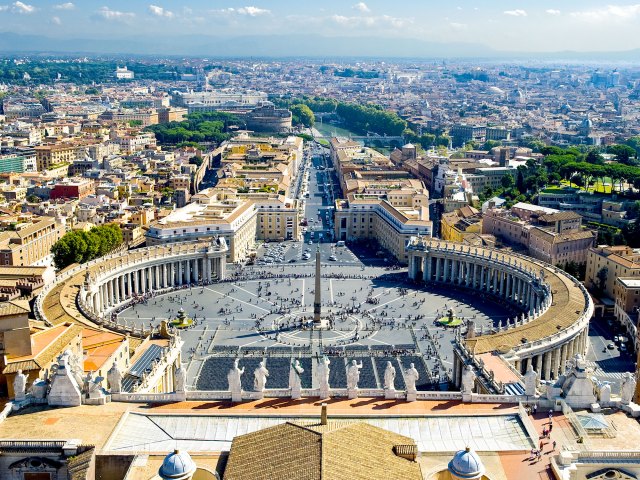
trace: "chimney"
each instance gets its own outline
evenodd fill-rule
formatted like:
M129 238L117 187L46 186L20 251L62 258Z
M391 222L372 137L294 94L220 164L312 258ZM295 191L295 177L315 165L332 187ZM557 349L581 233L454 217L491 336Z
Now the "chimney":
M322 403L321 406L321 425L327 425L327 405L326 403Z

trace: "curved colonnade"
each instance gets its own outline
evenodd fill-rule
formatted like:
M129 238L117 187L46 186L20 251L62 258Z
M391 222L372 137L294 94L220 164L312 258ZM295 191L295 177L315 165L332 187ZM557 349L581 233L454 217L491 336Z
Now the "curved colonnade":
M461 347L472 356L494 352L501 354L520 374L525 373L530 363L544 380L555 379L564 369L565 363L577 353L585 354L588 346L588 323L593 314L593 303L587 291L579 281L557 268L528 257L487 248L480 248L425 238L413 238L407 248L409 255L409 276L412 280L445 284L461 288L467 288L506 302L522 312L518 318L502 323L486 332L482 329L478 332L471 326ZM453 381L459 385L463 364L457 356L453 371Z
M73 320L92 327L100 323L112 329L144 337L151 332L119 325L111 319L111 313L148 294L172 290L192 284L207 284L224 279L226 262L227 246L222 238L209 242L187 242L153 246L114 255L108 255L61 272L54 282L45 287L36 300L34 308L36 318L51 326Z

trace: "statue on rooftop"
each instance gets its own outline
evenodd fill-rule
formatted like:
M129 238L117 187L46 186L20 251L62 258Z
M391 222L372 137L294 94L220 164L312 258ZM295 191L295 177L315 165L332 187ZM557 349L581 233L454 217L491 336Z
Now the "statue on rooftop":
M316 376L321 398L325 398L329 396L329 392L330 386L329 387L330 360L325 355L320 359L318 359L317 371Z
M292 399L299 399L301 396L301 376L304 370L296 358L291 365L289 376L289 388L291 389L291 393Z
M109 386L111 393L116 394L121 393L122 385L122 375L115 361L112 366L107 373L107 378Z
M625 372L623 375L620 391L621 403L627 405L632 402L633 397L635 393L636 387L636 380L634 375L629 372Z
M396 370L390 361L387 361L386 367L384 373L384 390L395 391L395 384Z
M229 390L234 394L241 394L242 389L241 380L241 376L244 372L244 366L241 370L238 365L239 363L239 358L235 358L233 368L228 372L227 377L229 386Z
M537 372L533 368L531 358L528 364L527 371L524 376L525 390L525 395L530 396L536 396L536 391L538 380L538 376Z
M265 362L261 361L258 367L254 371L254 390L257 392L262 392L265 390L267 378L269 377L269 372L265 366Z
M176 370L175 368L174 375L174 391L177 393L184 393L186 390L186 373L184 367L183 369L181 363Z
M416 383L419 378L419 373L415 367L414 363L410 363L410 367L405 371L405 380L407 393L415 394L417 391L416 387Z
M471 365L466 365L464 369L462 374L461 385L461 392L464 394L469 394L473 393L473 390L475 385L475 381L476 375Z
M356 360L354 358L351 363L347 369L347 389L354 390L358 388L358 384L360 377L360 369L364 368L362 362L358 365Z
M27 376L23 373L22 369L19 369L14 379L13 384L15 400L20 401L25 399L26 395Z

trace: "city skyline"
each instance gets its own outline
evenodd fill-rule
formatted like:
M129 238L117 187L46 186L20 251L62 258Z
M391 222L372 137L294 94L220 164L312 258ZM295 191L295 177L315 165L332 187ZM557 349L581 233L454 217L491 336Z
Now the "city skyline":
M414 1L406 1L390 5L383 1L347 2L327 1L320 5L282 0L267 2L218 1L211 3L195 0L185 5L174 1L134 3L115 0L97 3L30 1L0 2L0 17L4 24L3 34L30 35L34 32L57 41L68 41L88 38L96 40L138 39L142 44L120 53L162 53L162 41L154 49L153 42L161 31L163 40L186 38L192 35L230 40L236 37L273 38L304 35L313 37L315 43L326 43L328 51L318 51L322 55L360 55L360 50L332 45L331 39L346 37L354 40L375 37L369 56L389 42L384 55L407 56L404 45L413 40L436 45L459 45L452 55L490 55L494 53L559 52L567 51L586 52L629 51L640 47L640 41L634 34L635 21L640 15L640 4L628 2L609 3L596 1L536 2L529 1L511 2L498 1L481 3L464 0L448 5L435 5ZM276 43L272 46L273 56L298 54ZM208 54L208 51L191 51L186 47L169 53L184 54ZM30 50L14 41L16 50ZM56 47L55 41L50 48L67 51ZM216 48L203 46L203 50Z

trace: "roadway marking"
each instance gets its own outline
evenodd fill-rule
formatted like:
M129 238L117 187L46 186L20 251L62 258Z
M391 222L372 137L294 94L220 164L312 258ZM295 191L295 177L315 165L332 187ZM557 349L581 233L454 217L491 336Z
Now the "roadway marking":
M301 298L301 307L304 307L305 305L305 279L302 279Z
M268 313L272 313L268 310L258 306L255 304L244 301L231 296L230 294L226 295L213 289L206 287L204 288L217 294L227 296L232 299L241 303L245 304L245 305L253 307Z
M257 298L258 298L262 301L264 301L271 304L272 306L276 306L276 303L270 301L261 297L258 297L258 295L254 294L251 292L238 286L237 283L236 285L235 283L233 288L236 288L245 292ZM228 295L229 297L234 298L236 297L230 297L232 296ZM254 304L248 303L251 305L253 305Z

